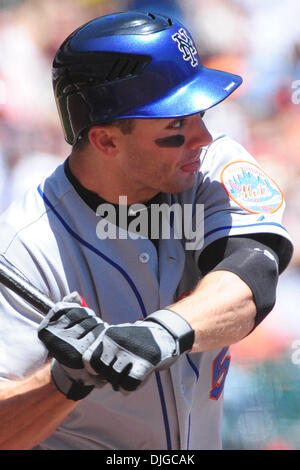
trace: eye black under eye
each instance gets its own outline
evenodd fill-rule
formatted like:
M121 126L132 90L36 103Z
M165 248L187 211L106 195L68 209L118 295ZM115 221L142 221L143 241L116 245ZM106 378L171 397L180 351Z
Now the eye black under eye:
M185 141L185 137L183 135L177 134L179 135L174 135L159 139L158 139L154 142L160 147L172 147L174 148L179 147L183 145Z

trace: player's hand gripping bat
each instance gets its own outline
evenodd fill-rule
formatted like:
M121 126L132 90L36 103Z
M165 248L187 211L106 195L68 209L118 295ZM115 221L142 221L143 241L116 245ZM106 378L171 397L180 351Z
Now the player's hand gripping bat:
M102 387L105 381L110 382L115 390L123 389L129 391L135 390L153 371L163 369L170 366L180 354L190 350L194 341L194 332L186 321L174 312L166 310L151 313L144 321L129 325L122 324L110 326L97 317L94 312L87 308L73 306L67 298L55 304L28 281L11 267L0 261L0 281L42 312L48 314L39 327L39 337L44 343L52 356L59 360L61 364L55 363L55 370L52 366L52 375L58 388L70 399L81 399L96 386ZM65 332L71 325L74 331L71 335L69 328L67 337ZM63 354L60 354L59 345L63 345ZM66 347L70 347L70 353L66 354ZM74 325L74 314L77 320ZM62 366L63 374L59 371Z

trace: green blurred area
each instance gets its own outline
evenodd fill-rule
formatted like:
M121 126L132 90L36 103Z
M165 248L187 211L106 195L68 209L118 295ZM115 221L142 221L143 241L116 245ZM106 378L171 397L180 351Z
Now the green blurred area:
M261 450L273 449L284 450L294 450L300 448L300 403L299 399L300 381L300 366L291 363L290 357L283 357L278 361L266 361L246 368L241 364L233 364L227 378L225 390L225 401L223 431L223 437L224 449Z

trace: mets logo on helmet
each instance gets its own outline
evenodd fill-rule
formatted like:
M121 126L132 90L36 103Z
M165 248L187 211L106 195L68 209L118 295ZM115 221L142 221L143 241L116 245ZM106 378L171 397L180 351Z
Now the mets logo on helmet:
M183 55L183 59L186 61L192 61L190 62L192 66L192 67L196 67L198 65L198 61L195 56L196 54L197 56L197 51L195 47L191 38L183 28L181 28L178 32L173 35L172 34L172 38L176 43L177 41L178 48Z

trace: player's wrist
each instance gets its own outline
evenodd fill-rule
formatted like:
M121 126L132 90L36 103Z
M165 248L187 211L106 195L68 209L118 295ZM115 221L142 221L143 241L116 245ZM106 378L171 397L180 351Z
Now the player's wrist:
M151 321L158 324L167 330L172 336L175 340L178 348L178 355L182 354L191 350L193 346L195 339L195 333L190 325L182 316L171 310L167 309L162 309L149 314L143 322L147 322Z

